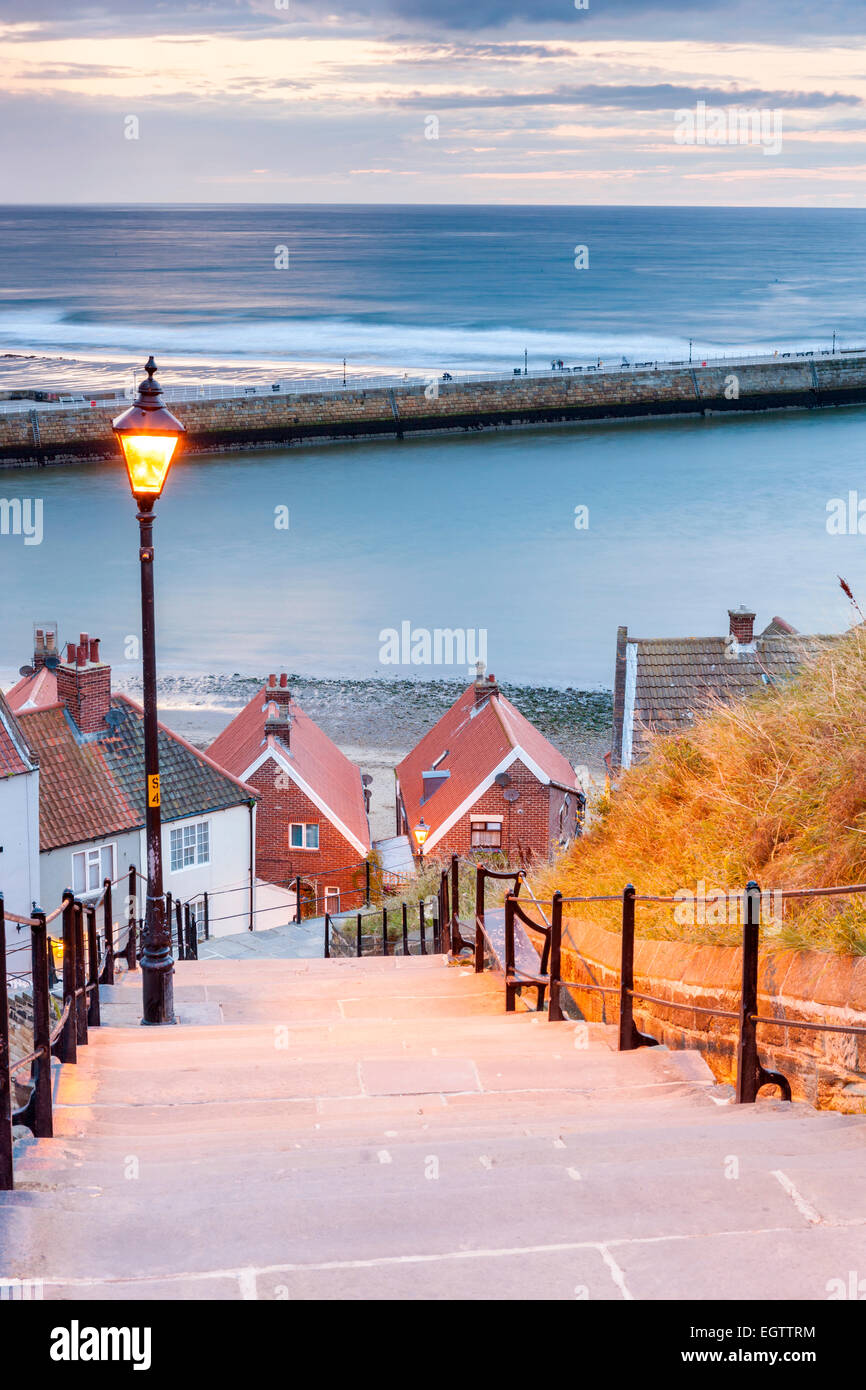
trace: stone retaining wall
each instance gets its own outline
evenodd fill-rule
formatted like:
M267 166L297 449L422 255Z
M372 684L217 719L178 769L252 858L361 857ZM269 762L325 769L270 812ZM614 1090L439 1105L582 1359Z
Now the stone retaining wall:
M815 952L781 951L761 954L759 969L759 1014L785 1016L806 1021L866 1027L866 958ZM866 1037L814 1032L790 1026L758 1025L759 1056L766 1069L782 1071L790 1080L794 1098L825 1108L857 1113L866 1112ZM741 955L739 948L639 939L635 943L635 989L673 1001L733 1011L740 1009ZM635 1001L635 1019L638 1027L672 1048L700 1048L718 1081L735 1082L738 1023L676 1008ZM562 977L569 980L618 987L621 937L598 926L570 919L564 924ZM575 990L569 991L586 1020L619 1023L618 995ZM779 1094L769 1089L761 1094Z
M339 391L191 401L171 406L187 427L186 450L192 453L251 447L281 447L315 441L522 426L537 424L791 408L809 408L866 402L866 355L854 357L715 367L686 366L594 374L565 374L548 378L517 377L493 382L439 383L437 397L429 400L423 385L402 385L384 389ZM117 448L111 432L111 420L123 407L117 405L13 412L0 415L0 464L60 463L78 458L116 458ZM735 377L737 398L730 396Z

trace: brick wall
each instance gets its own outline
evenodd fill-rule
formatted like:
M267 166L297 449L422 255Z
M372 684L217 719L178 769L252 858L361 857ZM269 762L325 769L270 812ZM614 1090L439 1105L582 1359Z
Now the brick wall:
M291 887L295 875L300 875L311 895L311 900L305 904L305 915L320 915L324 910L324 890L326 886L340 888L342 910L360 907L364 900L365 882L364 858L326 818L315 804L272 761L268 761L246 780L262 793L257 812L256 873L263 880ZM289 843L289 827L292 822L319 824L319 851L292 850ZM315 906L312 900L313 892L319 894ZM302 888L302 901L308 896Z
M380 389L190 401L172 407L188 428L184 449L192 453L236 447L277 446L319 439L338 439L417 431L512 426L535 423L840 404L866 401L866 355L859 357L785 361L756 365L727 364L722 368L697 366L597 374L570 374L541 379L518 377L495 382L440 383L437 399L428 399L422 385ZM74 458L118 458L110 421L120 407L115 405L38 411L38 439L27 410L0 415L0 463L61 462ZM737 377L738 396L730 399L724 395L732 374Z
M740 1008L741 956L740 948L638 938L635 943L636 989L672 1001L670 1006L635 1000L635 1019L639 1028L673 1049L698 1048L718 1081L732 1083L736 1080L737 1021L694 1012L673 1002L736 1012ZM809 951L762 952L759 964L759 1013L838 1025L866 1026L866 959ZM759 1057L764 1066L787 1075L795 1098L819 1107L860 1114L866 1112L866 1039L849 1034L820 1033L795 1026L762 1025L758 1030ZM618 988L621 935L573 917L564 921L562 964L563 979ZM618 996L574 988L568 990L586 1020L618 1024ZM779 1095L771 1087L761 1095Z
M430 851L430 858L444 859L455 853L467 855L473 852L471 844L471 816L488 814L502 817L502 853L515 862L525 859L548 858L559 837L559 815L566 795L561 789L541 784L530 770L519 759L508 769L511 782L509 789L519 791L519 797L513 801L506 800L504 794L506 789L494 784L475 802L471 808ZM576 793L570 795L570 806L563 828L568 838L574 836L577 806Z

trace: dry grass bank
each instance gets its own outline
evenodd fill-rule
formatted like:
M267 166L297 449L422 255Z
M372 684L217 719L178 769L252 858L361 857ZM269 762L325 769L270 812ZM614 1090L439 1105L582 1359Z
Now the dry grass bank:
M619 777L618 789L608 803L598 806L598 824L543 876L545 896L558 887L566 894L619 893L630 880L640 893L670 894L680 889L740 888L753 877L765 889L825 886L866 881L866 627L859 625L788 684L737 704L716 707L686 734L655 739L649 760ZM766 933L784 947L829 949L866 955L866 897L786 903L783 919ZM671 907L639 907L640 934L721 942L737 942L741 933L736 923L712 920L691 925L675 921ZM598 908L593 919L614 926L617 912Z

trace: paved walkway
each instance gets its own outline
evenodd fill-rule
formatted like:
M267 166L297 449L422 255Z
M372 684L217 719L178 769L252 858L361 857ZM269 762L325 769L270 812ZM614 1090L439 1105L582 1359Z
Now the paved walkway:
M156 1030L138 1028L138 976L106 992L106 1027L94 1032L78 1066L60 1069L55 1139L19 1144L16 1192L0 1197L0 1277L42 1278L46 1298L475 1299L826 1298L828 1282L866 1274L866 1120L770 1102L734 1108L695 1055L656 1049L618 1055L608 1028L503 1012L501 982L431 958L206 961L178 965L177 998L183 1026Z

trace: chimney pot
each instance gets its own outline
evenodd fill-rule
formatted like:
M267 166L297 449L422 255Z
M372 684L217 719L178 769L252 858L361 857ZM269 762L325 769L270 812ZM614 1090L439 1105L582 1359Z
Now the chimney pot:
M269 674L268 679L268 686L272 688L276 686L276 674Z
M280 687L285 689L287 686L287 673L280 673L279 683Z
M70 642L67 646L67 654L66 659L68 665L76 665L76 645Z
M99 654L99 645L100 639L92 639L91 637L89 644L89 649L90 661L94 663L98 663L100 659Z

